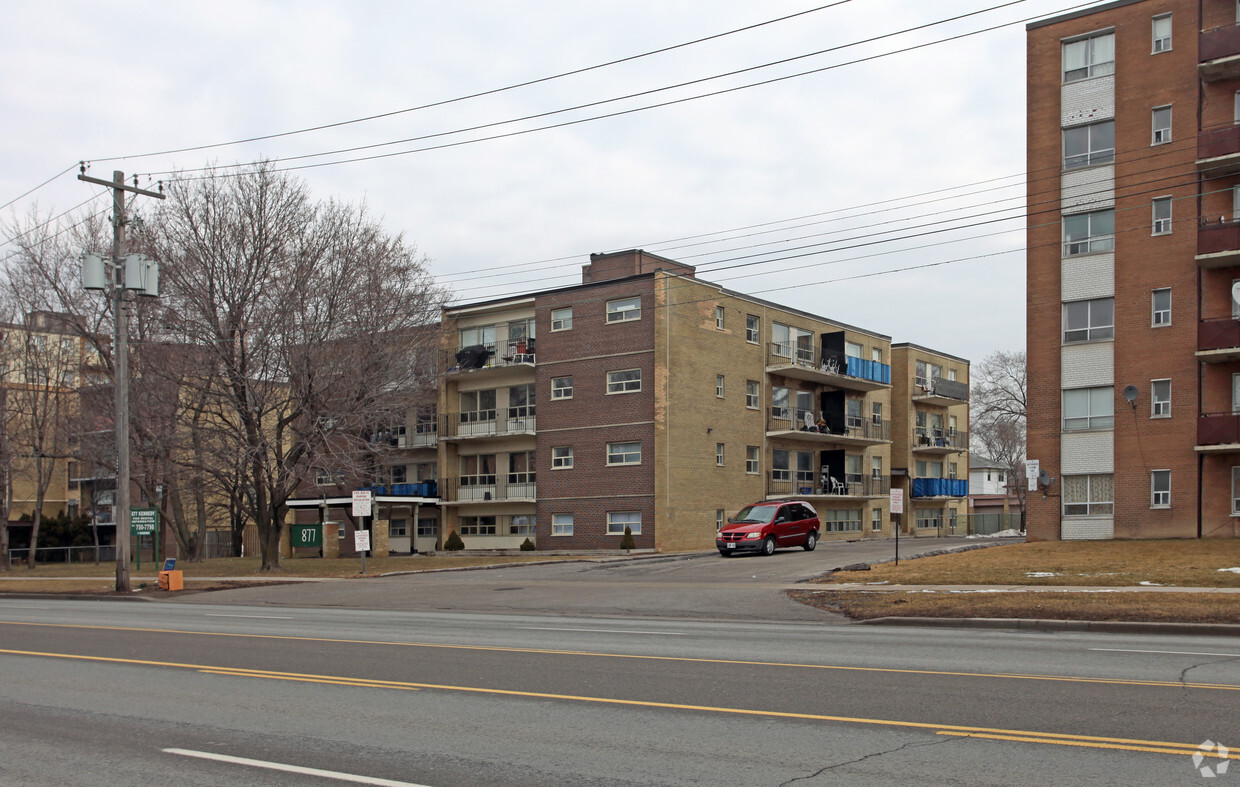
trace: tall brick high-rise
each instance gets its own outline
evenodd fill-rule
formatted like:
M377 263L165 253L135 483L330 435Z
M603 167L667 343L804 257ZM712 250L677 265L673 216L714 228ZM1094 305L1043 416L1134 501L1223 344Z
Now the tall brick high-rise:
M1236 537L1240 532L1240 287L1240 155L1240 6L1233 0L1119 0L1028 25L1027 163L1028 179L1028 457L1039 461L1046 480L1028 499L1028 532L1031 540L1111 538Z

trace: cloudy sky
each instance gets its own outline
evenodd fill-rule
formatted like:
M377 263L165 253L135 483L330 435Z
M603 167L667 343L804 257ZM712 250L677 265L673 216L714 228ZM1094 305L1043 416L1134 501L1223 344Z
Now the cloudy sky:
M431 270L465 302L575 283L590 253L639 247L698 266L699 276L738 290L978 361L991 351L1024 347L1024 22L1083 5L1043 0L795 0L756 3L727 0L460 2L303 1L99 2L8 3L0 33L0 204L6 221L33 209L52 217L98 195L85 209L106 210L104 190L75 180L78 160L87 160L94 177L139 174L143 185L178 171L268 159L295 170L317 197L361 201L432 259Z

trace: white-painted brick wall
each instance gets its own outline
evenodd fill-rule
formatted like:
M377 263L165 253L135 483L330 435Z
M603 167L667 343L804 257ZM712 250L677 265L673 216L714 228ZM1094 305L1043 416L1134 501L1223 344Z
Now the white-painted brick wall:
M1061 539L1066 540L1105 540L1114 538L1114 523L1112 518L1097 518L1079 519L1064 517L1061 521Z
M1114 343L1109 341L1080 344L1064 345L1061 349L1061 385L1063 389L1108 385L1112 385L1114 380Z
M1061 458L1060 471L1062 475L1070 475L1114 472L1114 435L1112 431L1092 431L1088 432L1066 432L1061 435Z
M1115 82L1114 75L1099 77L1064 84L1061 89L1061 126L1066 127L1115 118Z
M1114 180L1114 165L1108 164L1063 172L1061 179L1061 211L1065 213L1080 212L1114 207L1115 203Z
M1061 299L1068 301L1114 296L1114 274L1115 264L1113 251L1103 254L1081 255L1062 259L1061 269Z

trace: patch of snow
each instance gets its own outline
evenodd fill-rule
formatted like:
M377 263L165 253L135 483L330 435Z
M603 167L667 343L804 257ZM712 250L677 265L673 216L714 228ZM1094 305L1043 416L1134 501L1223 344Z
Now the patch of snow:
M1220 572L1227 572L1240 574L1240 567L1232 567L1230 568L1223 568L1217 570Z
M1017 590L1012 590L1001 588L990 588L988 589L954 590L947 591L951 593L963 594L968 593L1016 593L1029 592L1023 589Z
M1024 537L1025 532L1014 529L1009 529L991 534L974 534L966 536L966 539L1003 538L1014 537Z
M1140 585L1147 586L1162 586L1162 583L1157 583L1150 581L1143 581L1145 580L1139 582Z
M1036 572L1025 572L1027 577L1054 577L1059 575L1054 572L1034 571Z
M864 584L871 585L884 585L889 584L889 581L885 580L884 581L880 581L868 582Z

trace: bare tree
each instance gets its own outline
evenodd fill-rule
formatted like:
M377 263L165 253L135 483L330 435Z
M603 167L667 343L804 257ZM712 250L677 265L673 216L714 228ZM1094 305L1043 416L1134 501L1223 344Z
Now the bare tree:
M1026 356L1023 351L1008 352L996 350L972 370L973 383L970 408L972 449L989 457L1005 470L1009 492L1017 497L1023 523L1025 507L1026 485L1023 472L1026 450L1027 399Z

